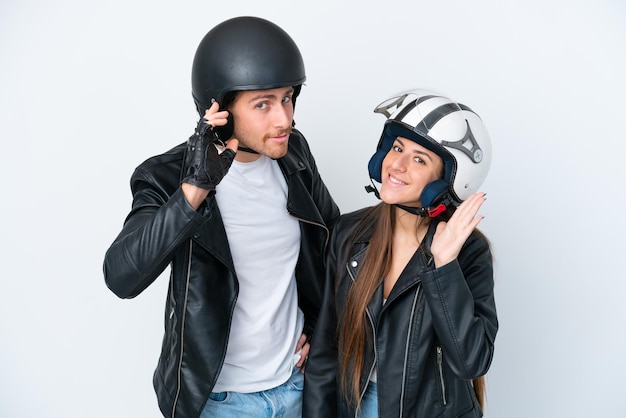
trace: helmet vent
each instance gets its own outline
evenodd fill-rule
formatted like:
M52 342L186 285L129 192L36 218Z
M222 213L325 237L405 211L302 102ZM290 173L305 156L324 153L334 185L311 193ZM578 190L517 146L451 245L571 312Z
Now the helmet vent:
M458 150L462 152L468 156L474 163L481 163L483 156L483 152L476 140L472 132L468 121L466 119L466 126L467 128L465 136L461 139L457 141L448 141L442 140L441 144L447 147L453 148Z

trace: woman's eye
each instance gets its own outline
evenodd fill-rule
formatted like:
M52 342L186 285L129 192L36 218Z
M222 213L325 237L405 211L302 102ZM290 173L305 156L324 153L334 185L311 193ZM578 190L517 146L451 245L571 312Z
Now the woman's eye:
M391 148L396 152L401 152L402 150L399 146L395 145Z

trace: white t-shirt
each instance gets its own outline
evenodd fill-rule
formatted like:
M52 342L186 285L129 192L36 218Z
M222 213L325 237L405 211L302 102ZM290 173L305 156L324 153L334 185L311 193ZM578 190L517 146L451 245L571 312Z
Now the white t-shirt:
M287 193L287 184L276 161L262 155L258 160L247 164L234 161L228 173L216 188L216 198L224 223L239 284L239 292L233 315L225 361L213 392L234 391L246 393L270 389L287 381L299 356L294 354L297 342L303 330L304 318L298 304L295 268L300 249L300 228L298 220L289 215L286 209Z

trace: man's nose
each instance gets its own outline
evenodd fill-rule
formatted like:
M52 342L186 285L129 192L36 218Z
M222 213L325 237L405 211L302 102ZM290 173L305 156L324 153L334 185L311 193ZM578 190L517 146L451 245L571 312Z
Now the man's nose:
M286 106L275 106L273 114L274 118L274 123L276 127L286 128L291 125L291 120L293 112Z

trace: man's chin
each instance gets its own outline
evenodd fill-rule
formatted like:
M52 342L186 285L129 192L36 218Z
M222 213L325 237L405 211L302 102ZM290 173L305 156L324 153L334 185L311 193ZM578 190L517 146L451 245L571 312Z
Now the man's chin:
M285 156L288 150L288 143L284 143L279 146L274 146L270 148L267 149L265 155L269 157L269 158L276 159L281 158Z

